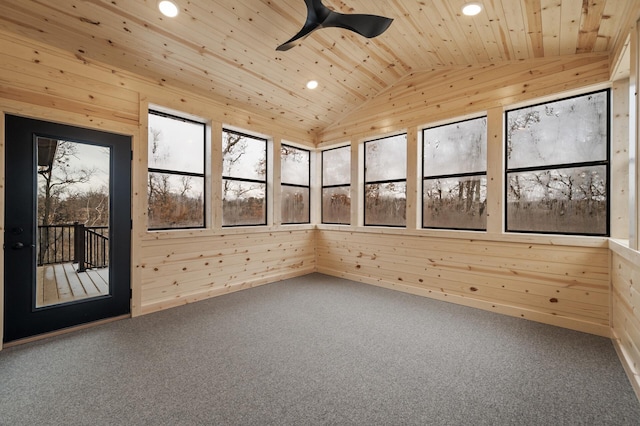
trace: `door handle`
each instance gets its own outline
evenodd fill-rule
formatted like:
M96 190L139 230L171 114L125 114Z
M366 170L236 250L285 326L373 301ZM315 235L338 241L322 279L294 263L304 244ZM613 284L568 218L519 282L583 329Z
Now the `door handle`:
M12 249L17 250L19 250L25 248L33 248L36 246L33 244L25 244L21 242L17 242L12 245Z

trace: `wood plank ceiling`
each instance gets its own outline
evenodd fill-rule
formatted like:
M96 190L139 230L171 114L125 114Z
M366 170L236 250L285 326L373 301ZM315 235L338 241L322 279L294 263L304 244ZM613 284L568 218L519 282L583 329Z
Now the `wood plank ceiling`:
M85 59L99 61L154 79L160 84L169 84L205 95L251 111L259 111L315 134L328 126L409 73L424 70L585 53L606 52L613 56L621 51L626 41L626 35L640 4L639 0L483 0L483 13L475 17L462 16L461 9L466 0L324 0L329 8L344 13L365 13L383 15L395 19L388 31L376 38L369 40L343 29L328 28L317 31L289 51L277 52L276 47L298 32L307 15L304 0L175 0L181 13L175 18L167 18L158 11L157 0L0 0L0 28L68 50ZM320 86L314 92L306 88L305 83L311 79L319 80Z

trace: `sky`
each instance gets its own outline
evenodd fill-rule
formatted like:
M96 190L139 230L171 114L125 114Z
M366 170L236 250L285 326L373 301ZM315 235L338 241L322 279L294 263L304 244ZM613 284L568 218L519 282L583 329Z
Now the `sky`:
M324 186L330 185L349 184L351 180L351 170L350 166L351 160L351 145L339 148L323 151L322 156L323 175L322 176Z
M508 160L508 168L512 168L606 160L607 156L607 146L606 142L607 128L607 104L606 100L607 92L602 92L511 111L506 114L510 124L518 117L522 117L528 113L535 113L539 118L539 122L534 122L525 128L517 128L511 135L511 146L513 150Z
M406 179L407 153L407 134L402 134L394 136L367 142L365 144L365 181L370 182L386 180L402 179Z
M177 120L149 113L149 168L170 169L170 170L204 174L204 148L205 128L203 124ZM154 154L151 147L153 139L151 131L159 131L158 151Z
M424 176L439 176L447 174L454 174L486 171L486 139L487 129L486 116L481 118L454 123L427 129L423 133L424 159Z
M81 171L91 171L91 177L88 183L77 183L70 187L68 192L83 192L93 190L99 190L109 187L110 151L108 147L92 145L78 142L63 142L72 146L76 154L68 156L65 168L70 175L77 177L81 175ZM54 178L60 179L62 174L55 169L56 165L54 162Z

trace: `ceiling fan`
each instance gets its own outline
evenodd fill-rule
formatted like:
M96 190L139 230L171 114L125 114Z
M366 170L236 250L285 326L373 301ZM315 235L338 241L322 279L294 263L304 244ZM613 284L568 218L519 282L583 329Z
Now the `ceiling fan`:
M307 8L307 19L302 28L296 35L286 42L276 48L277 51L285 51L295 46L297 40L303 39L316 30L322 28L335 27L347 29L357 33L367 38L373 38L383 33L390 25L393 19L375 15L363 14L344 14L332 11L323 4L321 0L305 0Z

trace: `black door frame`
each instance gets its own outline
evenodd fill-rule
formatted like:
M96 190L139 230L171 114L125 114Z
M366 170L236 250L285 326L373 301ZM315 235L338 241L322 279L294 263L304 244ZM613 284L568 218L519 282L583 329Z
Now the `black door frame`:
M131 258L131 137L102 131L5 114L5 191L4 204L5 214L4 247L4 332L3 341L7 342L100 320L129 314L131 310L130 270ZM110 238L116 244L109 244L110 273L109 282L109 295L39 308L34 307L35 277L36 175L36 137L46 137L109 147L111 151L110 178ZM22 243L24 248L16 249Z

